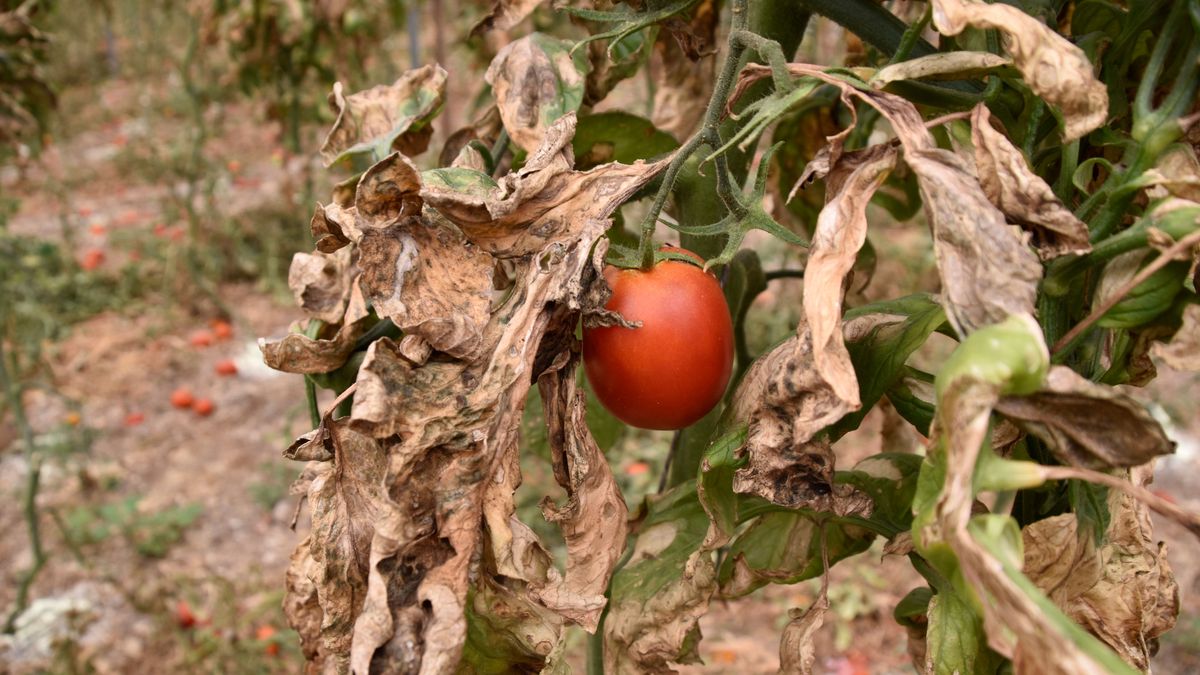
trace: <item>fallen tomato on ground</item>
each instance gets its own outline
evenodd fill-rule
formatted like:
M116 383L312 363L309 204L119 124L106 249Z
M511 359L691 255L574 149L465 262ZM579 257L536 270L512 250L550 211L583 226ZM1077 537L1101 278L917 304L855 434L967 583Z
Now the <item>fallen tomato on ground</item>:
M722 398L731 376L734 344L732 321L718 280L695 264L675 260L663 260L649 270L605 267L604 276L613 293L605 308L621 315L628 323L642 322L636 329L619 326L584 327L583 354L587 377L600 402L619 419L635 427L666 430L683 428L698 421ZM700 257L684 249L663 248L690 256L701 263Z
M192 404L192 410L198 415L202 417L210 416L213 412L215 407L212 401L207 398L197 398Z
M238 369L234 361L230 359L224 359L215 364L214 369L217 374L223 376L232 376L238 374Z
M191 407L195 399L190 390L185 387L180 387L173 392L170 397L170 402L173 407L183 409Z

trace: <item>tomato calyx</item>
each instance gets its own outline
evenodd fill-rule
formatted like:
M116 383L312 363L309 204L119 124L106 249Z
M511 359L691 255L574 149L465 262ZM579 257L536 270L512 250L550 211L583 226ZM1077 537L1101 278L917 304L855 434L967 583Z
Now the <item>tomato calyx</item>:
M640 269L648 271L642 264L641 257L637 250L617 243L610 240L608 252L605 258L605 264L621 269ZM699 255L675 246L664 244L653 253L653 264L657 265L666 261L683 262L707 271L706 262Z

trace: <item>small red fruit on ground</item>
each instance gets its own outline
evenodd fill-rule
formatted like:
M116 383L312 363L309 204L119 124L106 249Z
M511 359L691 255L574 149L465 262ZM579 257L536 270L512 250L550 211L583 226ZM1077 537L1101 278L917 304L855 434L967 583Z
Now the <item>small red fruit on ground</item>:
M177 604L175 610L175 616L177 624L184 629L190 629L196 625L197 620L188 603L181 599Z
M233 335L233 327L229 322L222 319L214 319L211 323L212 332L216 339L221 340L225 340L230 339Z
M97 249L89 249L83 255L80 262L81 268L86 271L92 271L98 268L104 263L106 256L103 250Z
M195 399L190 390L185 387L181 387L172 392L170 399L171 405L177 408L183 409L191 407Z
M214 341L213 333L207 330L200 330L191 334L189 341L190 344L195 347L209 347Z
M145 415L140 412L130 412L125 417L123 422L125 427L133 427L141 425L145 420Z
M238 369L234 361L230 359L227 359L216 362L215 366L215 371L218 375L225 376L232 376L238 374Z
M209 398L199 398L194 401L192 405L192 409L198 416L205 417L211 415L214 410L214 404Z

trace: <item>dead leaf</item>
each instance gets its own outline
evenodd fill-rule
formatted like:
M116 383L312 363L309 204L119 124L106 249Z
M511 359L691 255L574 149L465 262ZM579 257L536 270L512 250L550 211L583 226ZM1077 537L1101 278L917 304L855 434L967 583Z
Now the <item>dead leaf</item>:
M866 150L842 155L828 174L827 203L818 217L805 274L804 317L797 329L797 334L752 365L734 397L735 415L750 426L745 449L750 462L735 473L734 488L736 492L750 492L791 508L821 504L820 510L836 510L828 503L835 498L832 482L834 463L828 441L813 441L818 432L860 406L856 376L844 343L841 315L843 284L866 237L866 206L895 163L896 150L889 146L877 146Z
M565 116L546 129L543 144L519 171L505 175L497 182L482 174L463 170L428 172L421 194L427 203L460 228L471 242L499 258L517 258L541 251L555 251L572 238L580 221L604 219L667 166L670 156L651 163L637 162L631 165L612 163L599 166L586 172L571 171L573 160L570 142L574 133L576 117L573 113Z
M346 96L340 82L336 83L329 97L330 105L337 118L319 151L327 167L351 155L368 154L377 160L397 151L409 156L420 154L427 147L432 129L428 123L441 107L447 73L439 65L427 65L407 72L391 85L380 85L367 90Z
M329 253L317 252L310 254L300 252L294 255L289 269L288 284L298 305L311 317L329 324L336 324L341 322L350 298L354 273L350 249L342 248Z
M1098 547L1092 537L1079 535L1075 514L1064 514L1039 521L1023 528L1025 574L1077 623L1109 645L1129 664L1143 671L1150 670L1150 658L1157 650L1157 638L1174 626L1179 610L1179 590L1167 560L1165 544L1154 544L1152 525L1147 508L1128 495L1114 490L1109 492L1109 508L1112 518L1103 544ZM1135 484L1144 485L1153 473L1149 466L1133 469Z
M1168 343L1162 344L1154 344L1151 348L1151 353L1173 369L1188 372L1200 372L1200 305L1193 304L1186 307L1183 313L1182 324Z
M651 120L655 127L669 133L682 143L698 126L704 114L704 106L697 103L709 100L716 67L714 48L720 16L717 4L714 0L704 0L696 5L689 21L676 32L688 38L682 42L667 30L660 32L654 45L649 64L649 73L655 84L654 99Z
M944 35L957 35L968 26L983 29L995 29L1001 32L1014 64L1034 93L1061 110L1064 120L1064 142L1070 142L1103 125L1108 115L1108 96L1106 86L1094 77L1092 66L1084 52L1045 24L1013 6L998 3L990 4L974 0L933 0L933 26Z
M995 408L1028 432L1042 438L1060 462L1086 468L1100 469L1141 465L1158 456L1172 453L1175 446L1157 421L1140 403L1110 387L1091 382L1065 366L1052 366L1041 391L1024 396L1008 396L999 400Z
M526 18L541 4L543 0L495 0L488 15L475 24L470 33L473 37L492 30L508 31Z
M818 630L822 627L825 615L829 608L828 595L824 592L803 612L794 609L789 611L790 622L784 627L780 647L780 673L791 675L810 675L813 671L813 665L816 657L814 639Z
M1088 228L1062 202L1044 180L1029 169L1022 154L1007 138L992 127L987 106L979 103L972 113L972 136L976 169L980 183L989 200L1010 219L1033 233L1034 244L1043 260L1069 254L1084 254L1091 251Z
M264 361L269 367L286 372L305 374L317 374L331 372L342 366L353 352L358 339L367 329L365 306L364 315L335 329L331 337L314 339L296 331L275 342L259 341L259 347L263 354ZM361 293L356 291L355 296L361 300Z
M1011 61L1001 56L986 52L955 51L935 53L887 65L879 70L870 80L873 86L881 88L892 82L907 80L952 80L976 78L1011 65Z
M554 38L540 33L533 33L508 44L494 58L485 75L486 82L491 85L504 126L513 142L519 147L531 153L542 145L547 128L559 119L579 109L583 99L587 63L584 52L579 51L572 55L573 42Z

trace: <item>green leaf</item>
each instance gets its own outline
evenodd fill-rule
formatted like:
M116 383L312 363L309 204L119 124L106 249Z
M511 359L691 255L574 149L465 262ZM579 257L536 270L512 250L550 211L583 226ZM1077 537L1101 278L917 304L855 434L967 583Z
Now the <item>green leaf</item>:
M836 472L836 482L853 486L872 498L873 510L868 520L879 529L885 530L890 537L911 528L913 500L917 487L917 480L923 460L919 455L905 453L880 453L861 460L852 470Z
M601 164L614 161L630 165L638 159L649 159L670 152L679 146L678 142L670 135L657 129L649 120L626 112L612 111L579 117L573 142L577 170L586 170Z
M934 592L928 587L922 586L913 589L897 604L893 611L893 618L900 624L904 626L919 627L924 628L926 624L926 619Z
M905 363L909 356L923 345L931 333L946 323L944 311L932 296L927 294L918 294L883 303L876 303L847 312L845 322L853 326L852 321L869 322L871 314L880 315L865 332L856 335L846 345L858 379L862 408L846 416L831 428L830 435L834 440L857 428L865 417L882 396L903 377Z
M606 452L616 444L624 434L628 427L600 403L593 390L587 380L583 369L579 369L579 377L583 384L586 394L586 415L587 425L595 441L602 452Z
M952 589L942 589L930 600L928 608L928 626L926 636L926 662L932 664L935 675L957 675L972 674L981 675L995 673L1003 662L1003 658L988 648L981 618L976 614L971 605Z
M1075 514L1078 532L1091 534L1097 543L1103 542L1110 523L1111 517L1107 499L1108 495L1108 488L1104 486L1077 480L1066 481L1068 499L1072 510Z
M540 672L547 675L557 675L571 672L561 657L566 642L561 639L562 619L548 610L525 599L489 578L485 578L477 585L469 589L465 610L467 633L458 672L476 675L499 675L516 672ZM550 646L550 654L543 652Z
M737 365L733 382L738 382L753 359L746 342L745 327L745 319L750 306L758 295L767 289L767 281L757 253L749 248L736 253L725 272L724 293L734 323L735 349Z
M677 0L656 7L657 3L651 3L645 12L626 11L605 11L567 6L560 7L561 11L586 20L604 23L614 23L618 25L612 29L592 35L576 44L573 51L581 52L580 47L590 42L600 40L610 40L609 59L616 60L613 53L617 44L630 35L685 11L695 4L699 0Z
M733 535L738 523L738 509L739 497L732 489L734 474L747 460L736 456L737 450L746 442L747 430L746 425L740 425L713 442L705 454L701 466L698 488L698 497L722 542L727 541Z
M422 185L442 188L483 199L491 196L498 185L494 179L486 174L473 169L465 168L441 168L421 172Z
M889 401L897 411L900 416L914 426L914 428L924 436L929 436L935 409L932 403L918 396L906 382L900 381L887 391L887 396Z

